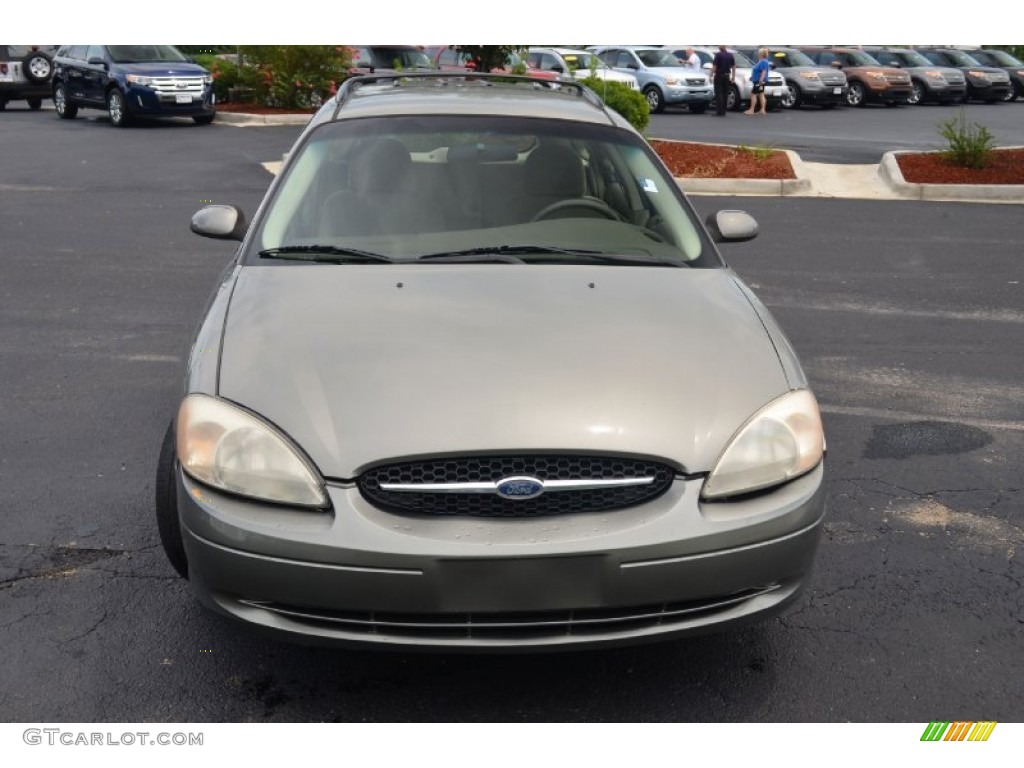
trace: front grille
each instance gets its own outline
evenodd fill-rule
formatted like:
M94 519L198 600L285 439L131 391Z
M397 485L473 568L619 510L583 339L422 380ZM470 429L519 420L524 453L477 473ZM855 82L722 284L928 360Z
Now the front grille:
M612 510L644 503L662 495L671 484L675 472L668 466L657 462L617 457L569 455L521 455L517 456L483 456L419 461L381 466L364 473L357 481L360 492L372 504L391 511L415 514L499 517L532 517ZM566 480L621 480L635 478L654 478L644 485L550 491L529 499L507 499L494 493L396 491L382 488L382 484L414 485L460 483L496 483L504 479L523 476L543 481Z
M906 75L900 75L887 75L886 79L889 84L896 85L910 85L910 77Z
M201 95L203 91L204 85L202 77L156 77L151 80L150 86L153 90L162 95L172 95L180 93L185 93L195 95Z
M690 86L695 86L699 87L708 85L708 80L701 78L686 78L686 84Z
M784 79L780 76L769 76L767 81L767 85L772 86L780 86L784 85Z
M822 83L828 86L844 86L847 84L844 75L832 76L823 74L819 76Z
M270 612L301 624L368 636L413 638L426 640L435 639L525 640L564 637L582 637L627 632L659 627L669 628L725 611L752 599L779 589L777 584L702 600L600 609L586 609L509 613L410 614L363 611L339 611L290 605L267 601L240 599L240 603Z

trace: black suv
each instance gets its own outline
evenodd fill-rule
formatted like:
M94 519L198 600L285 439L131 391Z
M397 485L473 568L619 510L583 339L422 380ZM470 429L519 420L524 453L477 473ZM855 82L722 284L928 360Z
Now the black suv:
M25 99L30 109L37 110L41 108L43 100L50 97L50 81L53 71L52 56L57 47L51 46L0 45L0 110L5 109L8 101Z
M210 73L187 58L171 45L125 45L121 46L83 45L61 46L54 60L53 95L55 109L61 118L73 119L80 108L104 109L108 112L111 124L117 127L126 126L137 116L171 117L176 116L190 117L198 125L208 125L215 118L215 98Z
M1004 98L1005 101L1012 101L1018 98L1024 98L1024 62L1007 52L999 49L970 49L965 52L986 67L1003 69L1009 75L1011 87Z

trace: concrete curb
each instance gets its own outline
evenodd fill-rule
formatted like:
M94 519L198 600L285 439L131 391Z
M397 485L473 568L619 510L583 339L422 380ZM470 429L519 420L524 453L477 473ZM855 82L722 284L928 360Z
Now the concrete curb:
M897 161L897 156L903 154L921 154L913 152L888 152L883 155L878 171L879 175L895 195L902 198L929 201L971 201L1013 203L1024 203L1024 185L985 185L912 183L905 180Z
M797 153L790 150L776 150L786 152L795 173L796 179L741 179L676 177L677 183L686 193L707 194L723 194L785 196L806 195L812 193L812 182L807 178L801 176L802 162Z
M225 124L237 127L248 127L255 126L259 127L280 125L295 126L303 126L312 118L313 114L266 115L217 111L215 123Z

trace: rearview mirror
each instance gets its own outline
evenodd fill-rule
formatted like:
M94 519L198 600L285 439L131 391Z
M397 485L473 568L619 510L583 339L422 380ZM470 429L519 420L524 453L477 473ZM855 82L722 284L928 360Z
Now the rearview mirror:
M191 220L190 228L193 233L210 238L242 241L248 228L244 213L237 207L230 205L211 205L203 208L194 214Z
M753 239L759 232L759 227L756 221L750 214L740 210L722 210L708 216L705 223L713 239L717 242L741 242Z

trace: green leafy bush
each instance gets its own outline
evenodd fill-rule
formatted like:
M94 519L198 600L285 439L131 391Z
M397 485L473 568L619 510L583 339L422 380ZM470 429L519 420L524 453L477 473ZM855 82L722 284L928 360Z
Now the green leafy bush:
M986 167L992 161L992 152L996 141L986 126L976 123L969 125L963 108L959 108L959 115L939 123L939 134L948 141L948 148L941 153L943 157L954 164L969 168L978 169Z
M229 101L229 92L241 84L241 75L239 67L235 61L208 54L195 56L196 63L208 70L213 78L213 86L218 103Z
M641 92L632 89L624 83L603 80L593 76L588 76L577 81L593 90L602 99L607 106L620 114L638 131L642 133L648 127L650 120L649 104Z
M351 50L345 46L323 45L318 46L268 45L268 46L239 46L238 86L252 89L258 103L270 106L289 108L315 107L335 93L337 87L348 75L351 57Z

